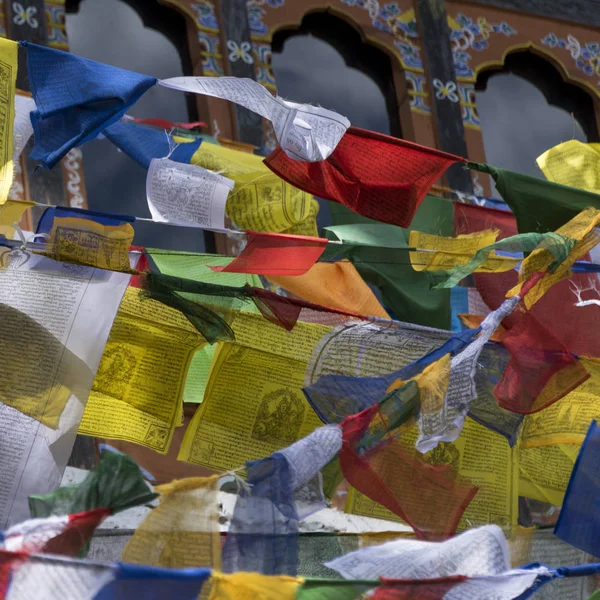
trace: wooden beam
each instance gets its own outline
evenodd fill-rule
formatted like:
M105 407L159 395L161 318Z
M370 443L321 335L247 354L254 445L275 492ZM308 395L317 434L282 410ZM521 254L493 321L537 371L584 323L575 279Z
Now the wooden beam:
M445 0L417 0L418 20L423 47L431 101L436 122L439 149L464 157L468 157L458 87L456 80L453 58L450 42L450 33L447 21ZM453 189L468 193L473 193L472 181L469 171L455 165L447 171L446 176L449 186Z
M553 20L579 24L591 28L600 28L600 0L466 0L471 3L518 12L524 14L548 18Z
M255 72L254 57L246 6L246 0L220 0L220 7L222 38L225 42L222 49L224 60L227 66L227 73L231 76L256 79ZM258 114L254 113L239 105L235 105L235 113L237 128L237 140L259 147L263 146L263 128L262 119Z

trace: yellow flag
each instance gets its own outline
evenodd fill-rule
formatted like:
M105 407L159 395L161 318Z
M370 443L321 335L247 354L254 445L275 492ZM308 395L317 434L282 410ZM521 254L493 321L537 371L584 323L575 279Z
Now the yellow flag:
M412 230L409 237L409 245L420 249L429 250L429 252L409 251L411 265L415 271L438 271L447 270L467 264L477 251L494 243L499 231L487 230L450 237L439 236ZM475 272L502 272L514 269L521 259L506 257L499 257L492 251L485 262L477 268Z
M12 239L15 231L12 225L19 222L25 210L35 205L35 202L8 199L4 204L0 205L0 234L5 235L8 239Z
M192 157L191 163L213 171L218 171L235 182L234 189L229 195L226 206L226 213L231 220L242 229L314 236L318 236L316 224L316 216L318 212L318 203L312 195L295 188L277 176L265 166L261 157L251 154L204 142ZM186 141L176 137L175 141Z
M48 246L51 250L48 254L56 260L128 273L132 271L129 260L129 250L133 241L134 231L130 223L123 223L117 226L106 226L89 219L67 217L63 218L56 217L48 241Z
M138 527L124 549L121 558L125 562L157 567L180 568L204 566L219 569L221 565L221 554L218 516L217 487L219 476L215 475L208 478L190 478L172 482L155 488L161 495L160 504L150 512L146 518Z
M600 194L600 144L589 144L574 140L569 140L550 149L537 158L538 165L548 180L556 183L590 191Z
M16 42L0 38L0 116L0 149L1 153L0 164L0 204L4 204L8 198L8 194L12 184L14 167L13 162L13 129L15 113L14 109L17 68L17 56L18 46Z
M529 290L524 299L525 308L529 309L556 283L569 276L571 267L575 262L583 257L600 241L595 229L600 222L600 211L591 207L582 211L575 217L555 232L561 235L577 241L570 251L566 259L551 273L549 272ZM507 293L507 297L512 297L521 294L521 289L524 283L535 273L545 273L556 259L554 254L545 248L537 248L523 261L519 273L519 283Z
M304 579L287 576L270 576L253 573L241 572L228 574L213 572L212 576L213 586L209 600L294 600L299 587L304 583Z

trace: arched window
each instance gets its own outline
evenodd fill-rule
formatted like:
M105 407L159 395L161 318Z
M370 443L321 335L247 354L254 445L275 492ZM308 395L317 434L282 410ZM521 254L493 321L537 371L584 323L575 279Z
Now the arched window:
M161 78L173 77L191 73L186 43L186 23L183 15L152 0L67 0L67 29L71 51L81 56L123 68ZM146 200L146 171L119 151L108 140L95 140L82 146L89 209L146 217L150 216ZM196 110L183 93L154 85L127 113L139 117L161 117L176 121L196 120ZM206 248L202 231L191 228L179 228L137 221L135 243L143 246L202 251Z
M598 141L598 130L592 97L584 89L566 82L556 68L545 59L531 52L519 52L508 55L501 70L489 70L481 73L476 83L477 107L480 117L487 162L496 166L536 176L543 177L536 163L536 158L550 147L573 138L589 142Z
M291 100L321 105L346 115L354 125L397 136L402 137L398 106L390 57L376 47L364 42L356 29L343 20L327 12L317 12L306 15L299 28L279 30L274 36L272 43L272 64L279 95Z

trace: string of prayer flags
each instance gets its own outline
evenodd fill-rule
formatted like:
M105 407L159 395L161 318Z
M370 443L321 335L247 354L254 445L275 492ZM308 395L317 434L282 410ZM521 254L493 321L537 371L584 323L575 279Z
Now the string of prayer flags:
M103 132L106 138L142 167L149 169L152 160L168 158L173 162L189 163L202 142L201 138L191 141L175 143L171 136L165 132L124 121L119 121L106 128Z
M218 517L217 491L219 475L206 478L190 478L172 482L155 488L160 495L160 502L137 528L125 547L121 557L123 561L139 565L174 568L182 568L202 566L221 569L221 552Z
M148 205L154 221L177 224L182 226L221 229L225 228L225 207L229 193L234 187L234 181L198 166L176 162L172 160L155 158L151 161L147 176L146 188Z
M38 495L34 494L29 496L29 508L33 518L41 518L53 515L65 515L81 513L97 509L106 509L115 514L129 508L151 502L158 495L150 490L137 464L128 456L124 454L104 451L101 455L98 465L88 472L84 480L79 484L61 487L46 495Z
M330 204L329 208L335 227L324 228L323 237L344 242L342 246L332 245L325 252L344 250L344 256L350 260L367 283L379 290L382 303L394 319L442 329L449 329L451 314L450 291L446 289L432 290L427 272L418 273L411 267L407 252L410 230L375 222L360 216L337 204ZM427 195L420 204L411 223L411 228L432 234L450 236L454 232L453 203L445 199Z
M536 162L548 180L563 185L590 191L596 194L600 193L600 144L592 143L586 143L573 139L551 148L537 158Z
M491 175L499 192L512 211L516 219L519 233L527 233L532 232L543 233L555 231L572 219L581 211L589 207L600 209L600 195L586 190L582 190L543 180L539 178L486 165L469 162L469 168Z
M343 475L354 488L391 511L413 527L418 537L425 539L444 539L454 534L463 513L477 492L477 488L472 486L451 469L441 470L423 461L414 453L410 453L399 445L394 439L388 438L366 454L357 452L363 436L378 413L379 407L375 405L357 414L346 418L342 424L343 444L339 456Z
M77 557L92 538L95 530L105 518L112 513L108 508L100 508L76 514L33 519L20 523L2 532L2 539L0 546L5 550L13 552L40 553L47 553Z
M223 552L224 570L228 572L243 571L254 571L267 574L279 574L296 575L298 562L298 521L325 506L320 470L337 455L342 445L342 434L338 425L321 427L297 442L265 459L247 463L247 475L250 491L244 489L237 500Z
M495 388L495 394L500 407L517 413L526 414L540 411L560 399L587 380L590 376L581 362L571 354L559 340L529 313L522 313L515 324L503 338L503 345L509 351L511 358L501 379Z
M341 115L330 110L305 104L297 104L272 95L266 88L252 79L231 77L176 77L159 81L160 85L186 92L191 92L225 99L240 105L272 122L277 140L286 154L296 160L305 161L322 161L328 158L350 125L349 121Z
M30 156L44 167L51 169L73 148L93 139L109 126L119 120L134 103L150 88L156 84L157 79L87 59L65 52L25 42L20 43L26 47L29 81L37 109L31 113L35 144Z
M17 43L3 38L0 42L0 60L2 64L2 77L5 86L2 101L2 112L4 117L0 126L0 205L6 203L13 180L15 140L13 138L13 130L15 118L15 98L17 67L17 55L18 47Z
M280 147L265 159L265 164L280 177L295 186L316 196L342 204L360 215L402 227L408 227L420 203L436 180L455 162L466 162L463 158L378 133L351 127L328 159L317 163L300 162L289 158Z
M554 530L555 535L562 540L594 556L598 556L600 552L600 522L597 509L600 492L600 483L598 479L598 462L600 454L600 428L595 420L591 423L572 471L560 514Z
M313 236L318 236L316 221L319 205L312 195L297 189L280 178L268 169L260 156L207 143L203 143L193 157L190 163L221 174L235 182L234 190L229 195L226 206L226 214L241 230L266 231ZM174 141L185 141L182 137Z
M294 276L266 276L269 281L289 292L311 303L351 313L388 319L389 315L380 304L373 292L361 277L354 266L347 260L334 263L315 263L304 275Z
M455 237L444 237L420 232L413 229L410 233L409 246L432 251L433 252L411 251L409 255L412 267L416 271L429 271L448 270L458 266L463 266L467 264L472 256L482 249L492 245L496 240L498 231L486 230L469 234L462 234ZM522 258L501 257L491 251L482 264L477 265L474 272L500 272L512 270L521 262Z
M314 265L328 244L326 239L303 236L249 231L246 233L247 239L247 244L238 256L226 266L211 266L212 271L219 272L253 273L268 276L275 276L279 275L288 276L303 275Z

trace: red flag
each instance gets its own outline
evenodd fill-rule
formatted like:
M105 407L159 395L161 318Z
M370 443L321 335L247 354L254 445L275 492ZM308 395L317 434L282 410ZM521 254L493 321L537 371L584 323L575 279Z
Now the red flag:
M190 130L199 127L207 127L206 123L202 122L183 123L179 122L173 122L167 119L155 118L149 118L145 119L133 118L133 121L140 124L145 124L168 130L176 128Z
M395 579L381 578L381 585L375 588L371 599L375 600L443 600L448 592L458 584L468 581L468 577L458 575L439 578L423 579Z
M279 147L263 161L275 173L290 184L316 196L343 204L358 214L383 222L408 227L421 201L433 184L451 164L458 161L465 162L463 158L396 138L351 126L328 159L320 162L302 162L291 159Z
M418 537L428 539L445 539L454 534L464 511L479 489L460 479L450 468L441 468L427 464L415 454L404 449L392 438L385 439L382 444L364 455L358 453L358 444L379 410L379 406L375 405L345 419L342 424L343 445L339 457L343 475L354 488L393 512L413 527Z
M209 266L213 271L218 272L249 273L263 275L279 276L283 275L290 276L301 275L307 272L316 262L323 252L328 243L327 239L296 235L248 231L248 241L246 246L238 256L226 266Z

